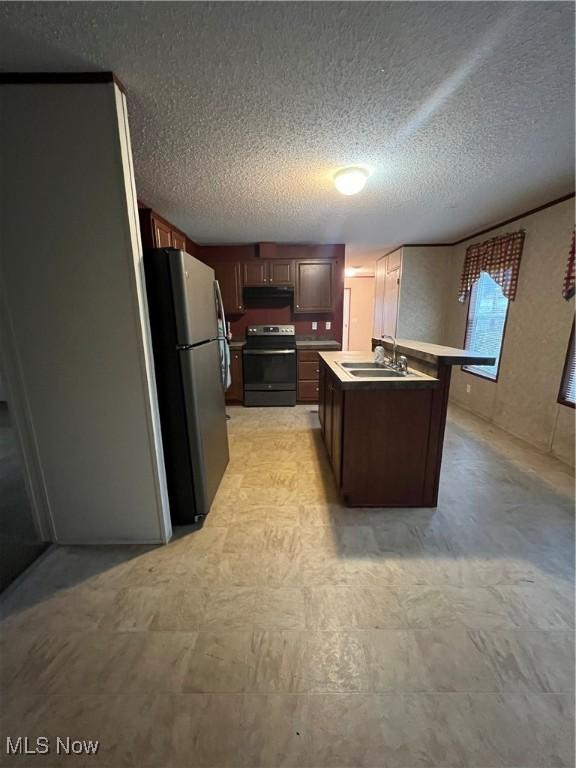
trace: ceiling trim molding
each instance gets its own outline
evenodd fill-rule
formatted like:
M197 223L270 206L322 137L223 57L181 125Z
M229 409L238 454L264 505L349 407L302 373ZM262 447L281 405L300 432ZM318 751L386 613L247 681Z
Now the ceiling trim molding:
M466 236L453 242L437 243L404 243L383 254L378 260L384 258L398 250L407 247L452 247L490 232L493 230L514 222L566 201L575 197L576 192L572 191L564 196L557 198L527 211L523 212L503 221L494 224L489 227Z
M126 95L126 89L122 83L113 72L107 71L105 72L88 72L84 73L74 72L59 73L41 72L26 72L0 73L0 85L30 85L45 84L49 85L58 84L93 84L112 83L116 84L121 91Z
M539 212L548 208L556 205L575 197L575 191L572 192L524 212L479 231L451 243L452 246L460 244L466 241L487 233L493 230Z

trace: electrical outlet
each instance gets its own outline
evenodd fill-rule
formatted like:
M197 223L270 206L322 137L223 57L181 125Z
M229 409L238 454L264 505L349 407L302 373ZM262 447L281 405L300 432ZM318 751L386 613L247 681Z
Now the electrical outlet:
M312 321L312 330L317 330L318 325L317 321Z
M466 392L469 394L471 391L471 386L472 385L468 384L466 386Z
M329 321L328 320L325 324L326 331L331 329L331 322Z

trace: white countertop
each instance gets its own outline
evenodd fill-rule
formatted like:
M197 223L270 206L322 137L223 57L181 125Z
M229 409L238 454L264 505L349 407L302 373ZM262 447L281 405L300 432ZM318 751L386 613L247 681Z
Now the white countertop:
M408 369L408 374L404 376L392 377L381 377L375 376L357 377L351 374L349 370L339 364L349 362L374 362L374 354L369 351L358 352L354 351L345 351L343 352L320 352L319 355L339 381L343 389L368 389L373 390L378 389L401 389L432 388L439 385L439 380L426 374Z
M483 356L469 350L461 349L414 340L404 339L396 339L398 354L409 354L429 362L450 365L465 365L469 364L484 365L495 365L495 358ZM373 341L384 346L387 350L391 350L393 345L390 339L381 340L374 337Z

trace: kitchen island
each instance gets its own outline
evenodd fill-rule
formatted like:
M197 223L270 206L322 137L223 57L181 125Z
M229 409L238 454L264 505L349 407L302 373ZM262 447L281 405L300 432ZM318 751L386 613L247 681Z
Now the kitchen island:
M451 370L452 365L472 364L493 364L495 360L464 350L402 339L397 341L397 354L407 357L408 370L403 376L389 368L374 366L371 354L366 352L320 352L319 415L323 437L339 491L348 506L392 507L435 507L437 502ZM392 342L373 340L373 345L381 344L389 355L392 351Z

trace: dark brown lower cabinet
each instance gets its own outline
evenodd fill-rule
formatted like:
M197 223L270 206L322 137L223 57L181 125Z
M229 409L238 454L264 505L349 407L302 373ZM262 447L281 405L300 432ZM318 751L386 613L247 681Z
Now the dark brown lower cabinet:
M319 387L320 392L319 415L325 445L338 488L346 504L350 506L389 507L436 507L442 450L446 402L444 387L450 384L440 373L440 388L343 389L341 383L321 359Z
M336 379L328 370L322 373L323 390L320 396L319 410L322 414L323 435L326 448L337 482L341 476L341 467L342 451L341 444L342 430L341 425L343 400L341 391L336 388Z
M318 402L320 385L319 379L320 373L320 365L319 350L300 349L298 352L298 376L297 393L299 402Z
M342 478L342 450L343 428L343 391L334 385L332 392L332 439L331 458L334 475L337 485L340 486Z
M324 390L326 383L326 369L324 365L319 365L319 401L318 414L322 433L324 433L325 417L325 410L326 398Z
M226 402L231 404L243 402L243 375L242 350L232 350L230 356L231 387L226 392Z

